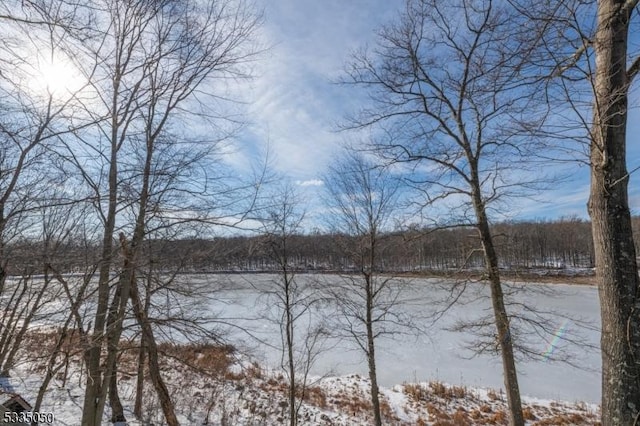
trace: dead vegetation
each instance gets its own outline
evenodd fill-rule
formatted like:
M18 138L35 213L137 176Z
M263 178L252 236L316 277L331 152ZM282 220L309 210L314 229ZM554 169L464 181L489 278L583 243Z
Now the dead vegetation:
M242 357L232 346L211 344L175 344L163 343L159 345L162 367L172 396L186 418L193 419L205 417L215 424L223 421L234 425L234 420L251 418L254 424L283 423L288 416L287 381L282 374L266 370L261 366ZM381 392L381 410L384 424L399 426L418 425L445 426L508 425L506 401L501 392L490 390L485 391L433 381L428 383L409 383ZM369 395L369 381L359 376L318 379L295 396L304 402L299 417L303 424L330 425L367 425L372 421L372 408ZM528 423L535 426L590 425L597 424L597 412L584 403L568 404L553 402L546 404L525 404L523 414ZM59 329L32 330L26 338L22 359L28 363L31 370L40 374L45 371L45 360L42 356L54 347L59 337ZM56 377L59 387L67 383L67 375L82 376L82 343L77 334L69 333L63 340L58 363L65 364ZM139 343L135 340L123 340L118 365L120 383L131 386L136 382L137 358ZM158 403L151 386L145 386L145 419L153 422L158 410ZM388 397L395 393L395 406ZM399 407L397 397L405 398Z
M508 425L508 419L506 402L501 392L490 389L483 392L479 392L460 386L451 386L438 381L426 383L409 383L402 385L401 389L416 411L425 410L427 415L417 415L416 425L451 426L496 425ZM567 404L552 402L547 406L536 404L525 404L523 408L523 417L533 425L543 426L576 425L596 425L597 414L584 403L578 403L572 406Z

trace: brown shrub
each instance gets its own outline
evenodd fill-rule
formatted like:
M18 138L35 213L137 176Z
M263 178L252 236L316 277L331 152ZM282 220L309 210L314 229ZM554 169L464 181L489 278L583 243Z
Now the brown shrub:
M508 424L508 417L504 410L502 410L495 412L489 419L491 422L491 424L501 425L505 425Z
M467 397L467 390L465 387L457 386L448 387L444 384L438 381L429 382L429 386L433 394L438 397L445 399L461 399Z
M453 415L452 417L453 423L454 426L469 426L472 424L467 414L464 410L459 408Z
M479 410L484 413L491 413L493 410L491 406L487 404L483 404L480 408Z
M576 413L570 413L568 414L563 414L555 415L551 417L543 419L535 423L534 422L534 426L570 426L586 424L591 424L585 417L580 414Z
M429 383L429 387L430 387L433 394L441 398L445 398L447 395L447 386L442 383L438 381L434 381Z
M380 407L381 415L382 417L387 419L388 420L396 420L395 412L392 409L387 400L381 399L380 402Z
M430 418L434 418L437 420L451 420L451 418L446 412L441 410L439 407L432 403L428 403L426 407L429 414Z
M429 394L428 390L424 387L418 384L403 384L403 390L406 395L415 401L419 401L428 400L428 396Z
M466 397L467 395L467 391L466 387L456 386L454 386L450 388L450 395L454 398L456 398L461 399Z
M159 352L165 356L176 359L192 367L206 371L210 374L225 375L228 371L228 369L233 362L232 356L236 350L230 345L198 344L185 344L159 343L158 348Z
M523 410L523 416L525 420L536 420L537 418L534 413L533 409L529 407L525 407Z
M470 418L474 420L477 420L483 417L483 413L479 410L478 409L474 409L470 414Z
M321 387L317 386L312 386L305 389L304 396L303 400L308 403L317 407L323 409L327 407L327 397L324 391ZM300 388L300 393L302 391Z

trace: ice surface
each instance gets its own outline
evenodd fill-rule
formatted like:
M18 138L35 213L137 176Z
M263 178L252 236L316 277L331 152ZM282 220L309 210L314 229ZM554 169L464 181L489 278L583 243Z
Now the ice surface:
M519 291L521 286L517 285L509 299L515 303L508 308L511 314L528 315L531 308L545 311L544 317L550 321L550 334L539 336L527 336L527 342L540 351L537 359L522 359L517 364L522 395L533 397L571 401L598 402L600 398L600 354L598 350L600 313L596 287L555 284L528 284L529 291ZM455 332L447 329L457 320L478 318L492 315L486 287L480 284L469 284L463 298L464 305L455 305L424 335L381 336L377 342L377 359L379 384L386 387L405 382L439 380L447 383L499 389L503 387L502 370L499 357L486 354L477 356L464 346L475 337L465 332ZM232 342L242 339L258 359L275 368L280 364L280 341L278 324L261 317L265 311L273 313L272 301L261 295L259 289L268 287L270 281L278 277L267 275L231 275L215 277L218 282L227 282L225 290L216 294L216 300L208 308L232 319L233 326L229 338ZM435 280L419 279L403 280L406 287L405 298L409 303L398 307L413 317L426 317L441 306L434 301L445 300L452 282L440 282L438 287ZM314 375L358 373L366 377L367 369L363 355L349 341L332 342L332 347L321 354L312 371ZM566 354L574 366L561 362L545 361L542 356L552 342L554 328L559 328L565 323L566 333L554 350L559 355ZM309 282L319 280L327 285L341 277L300 275L299 279ZM243 326L264 342L258 342L234 326ZM577 344L564 339L581 340Z

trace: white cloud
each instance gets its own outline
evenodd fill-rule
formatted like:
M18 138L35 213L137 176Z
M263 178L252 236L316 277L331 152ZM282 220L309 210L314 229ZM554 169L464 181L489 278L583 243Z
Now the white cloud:
M373 40L375 29L392 15L395 9L383 0L357 0L347 3L336 0L321 2L300 2L296 0L283 0L278 2L262 1L267 21L261 31L262 43L271 47L255 66L256 78L249 86L244 85L238 89L249 100L248 117L251 124L246 128L247 150L258 151L268 144L271 162L276 172L286 175L293 180L310 181L323 172L332 155L338 148L344 136L335 132L337 122L342 121L346 112L355 110L356 100L351 91L330 82L342 73L343 65L348 59L350 51Z
M324 181L317 179L310 179L312 180L299 181L301 180L296 181L295 184L303 187L310 186L320 186L324 185Z

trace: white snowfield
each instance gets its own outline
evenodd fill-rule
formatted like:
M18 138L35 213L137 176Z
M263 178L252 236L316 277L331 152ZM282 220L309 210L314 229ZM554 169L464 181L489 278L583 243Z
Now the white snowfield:
M424 320L425 334L408 333L381 336L377 342L377 367L388 423L397 425L432 424L438 420L464 418L473 424L500 423L506 409L502 388L502 372L499 358L488 354L476 356L465 346L476 338L469 333L448 330L458 320L479 318L491 313L486 287L470 283L458 302L431 325L432 314L440 310L454 283L439 279L397 279L397 285L402 286L402 303L396 306L404 315ZM164 373L183 425L216 424L281 424L287 416L285 386L280 368L279 327L270 318L275 306L262 292L276 277L275 275L185 275L184 281L205 284L215 290L212 299L196 308L211 313L228 325L226 339L238 349L235 363L221 380L199 376L169 361ZM521 388L532 424L541 419L569 418L569 424L590 424L596 419L600 394L599 318L597 288L588 286L529 284L529 291L520 291L521 284L512 286L510 314L523 317L537 307L549 321L549 335L524 335L536 359L522 359L518 364ZM303 425L369 425L367 368L364 358L348 340L329 339L311 371L309 398L299 410ZM72 363L65 384L58 377L53 381L40 411L55 413L55 425L77 425L81 414L84 379L79 361ZM26 355L3 383L3 388L21 395L30 403L35 400L42 372ZM146 422L129 421L130 425L162 424L162 413L153 396L152 386L148 383L145 410ZM135 380L129 372L121 377L120 388L128 419L132 420ZM334 275L299 275L302 285L316 288L335 284L341 277ZM320 321L332 314L329 304L323 304L312 321ZM565 357L571 364L553 361L553 357ZM104 424L109 424L107 406ZM392 327L388 331L403 331Z
M449 293L449 283L434 279L402 279L398 281L407 288L401 296L407 303L400 303L397 308L410 316L423 319L423 325L429 326L425 333L417 335L411 332L393 336L383 335L378 339L376 356L378 368L379 384L389 387L405 382L439 380L452 384L499 389L503 387L502 368L499 357L487 354L477 356L468 348L477 338L469 333L450 331L450 327L459 319L471 320L491 315L488 289L480 284L469 284L459 302L448 310L435 324L431 325L430 314L441 308ZM513 286L514 294L506 298L518 304L508 307L510 313L525 316L535 308L541 311L541 315L549 320L549 333L539 337L536 332L522 337L537 351L537 359L521 358L518 363L519 381L523 395L540 398L599 403L601 390L600 381L601 360L599 350L600 311L596 287L558 284L529 284L526 291L521 291L522 284ZM260 288L278 277L266 275L242 276L228 276L236 288L227 290L219 294L229 305L218 304L215 308L230 316L254 316L254 321L241 321L244 326L276 346L280 344L278 327L269 321L260 320L259 314L268 302L246 283L251 283ZM319 375L330 374L341 375L355 373L367 377L367 366L364 358L351 342L341 340L331 350L321 353L312 373ZM280 351L261 345L253 352L260 362L270 366L280 365ZM299 275L302 281L320 280L321 285L329 285L340 277L332 275ZM252 342L240 333L236 337L242 339L250 346ZM561 338L553 338L561 328L565 329ZM553 360L555 358L569 360L571 364ZM553 347L549 360L543 356Z

